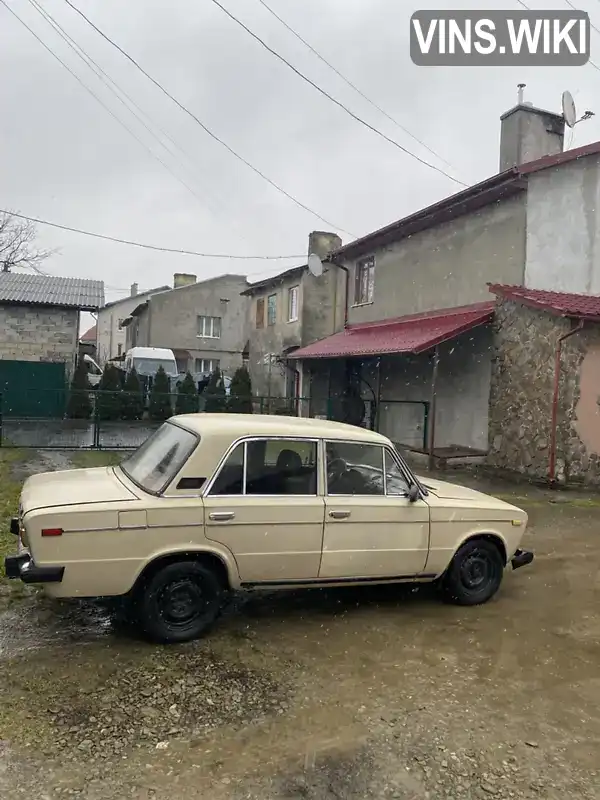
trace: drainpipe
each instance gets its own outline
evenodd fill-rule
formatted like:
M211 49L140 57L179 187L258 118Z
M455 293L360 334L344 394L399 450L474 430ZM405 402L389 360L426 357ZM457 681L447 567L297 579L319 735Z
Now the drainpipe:
M548 477L551 488L556 488L556 461L557 439L557 427L560 377L562 342L582 330L584 326L584 320L580 320L577 326L565 334L558 338L555 351L555 368L553 396L551 414L551 435L549 459L549 472Z
M344 330L346 330L348 323L349 286L350 282L349 268L343 264L335 260L335 258L330 256L328 261L335 266L344 271L345 275L344 311Z

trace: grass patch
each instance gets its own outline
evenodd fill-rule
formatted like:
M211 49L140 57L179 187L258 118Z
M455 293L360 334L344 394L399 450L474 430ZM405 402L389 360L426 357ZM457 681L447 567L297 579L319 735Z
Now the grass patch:
M7 450L1 449L0 454L0 584L6 587L15 588L17 594L22 596L24 588L20 582L8 581L4 575L3 562L4 556L16 552L17 538L9 531L10 518L17 513L19 497L22 484L14 479L12 475L12 466L24 458L23 454L20 450L14 449Z

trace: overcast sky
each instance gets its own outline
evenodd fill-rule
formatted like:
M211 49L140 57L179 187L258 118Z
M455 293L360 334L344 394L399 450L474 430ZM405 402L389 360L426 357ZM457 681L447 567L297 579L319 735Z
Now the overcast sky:
M309 230L329 228L323 221L296 206L218 145L81 19L63 0L36 0L151 118L151 129L162 128L188 156L168 153L117 100L49 26L29 0L5 0L134 133L193 191L193 195L101 106L4 7L0 6L1 185L0 207L113 236L191 250L240 254L304 254ZM270 55L209 0L74 0L77 6L237 152L319 215L355 235L362 235L459 190L461 186L410 158L352 120ZM415 10L425 8L520 9L516 0L420 0L266 0L282 17L377 104L452 165L451 169L399 129L339 79L255 0L221 0L224 5L302 71L354 111L406 147L470 184L498 171L499 115L516 103L516 83L527 82L526 100L559 112L562 90L571 89L580 114L588 108L598 112L600 72L589 65L570 69L428 68L413 66L408 49L409 18ZM265 263L225 261L155 253L39 226L39 245L61 249L43 268L52 274L104 279L109 300L122 296L134 280L143 289L171 282L174 271L192 272L202 279L226 271L265 277ZM578 146L600 138L600 116L567 133L566 146ZM600 27L600 2L577 0L576 4ZM563 0L527 0L531 8L568 8ZM600 35L592 33L592 56L600 65ZM269 262L267 275L296 262Z

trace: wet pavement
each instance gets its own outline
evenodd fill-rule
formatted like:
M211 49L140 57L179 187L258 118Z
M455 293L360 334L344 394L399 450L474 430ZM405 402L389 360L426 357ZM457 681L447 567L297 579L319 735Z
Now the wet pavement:
M600 798L600 506L596 499L578 495L556 495L529 487L477 481L470 475L465 482L515 498L531 515L526 544L537 552L534 565L507 574L501 591L489 605L469 609L443 605L431 588L397 587L290 592L235 597L217 627L202 641L179 647L151 647L106 609L94 604L51 603L30 592L0 613L0 797L5 800L27 796L43 799L76 796L93 800L148 798L231 800L402 798L541 798L551 800Z

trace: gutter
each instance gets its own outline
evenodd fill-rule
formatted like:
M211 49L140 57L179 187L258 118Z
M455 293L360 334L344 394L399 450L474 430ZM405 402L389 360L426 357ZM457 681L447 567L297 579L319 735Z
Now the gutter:
M555 355L555 367L553 396L551 414L551 436L549 457L548 478L551 488L556 488L556 461L557 439L558 411L560 381L561 361L562 344L565 340L581 331L584 326L584 320L580 320L577 326L568 332L559 337L556 344Z

